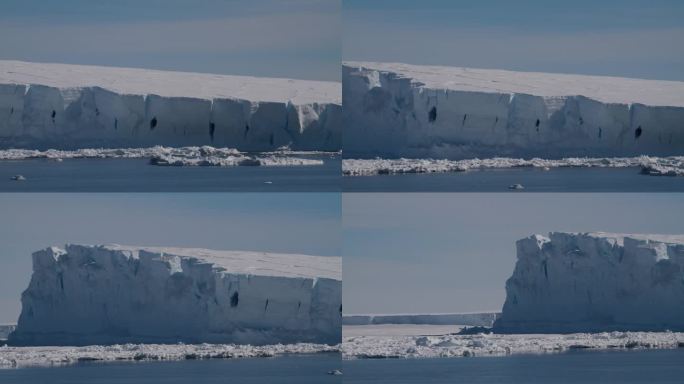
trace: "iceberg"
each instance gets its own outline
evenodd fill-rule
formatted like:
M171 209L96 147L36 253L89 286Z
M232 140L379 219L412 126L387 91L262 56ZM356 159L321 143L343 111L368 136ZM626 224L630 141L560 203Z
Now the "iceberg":
M8 344L13 346L48 345L100 345L138 343L162 344L185 343L245 344L260 345L307 343L336 345L341 341L341 258L237 251L218 251L202 249L135 247L115 245L72 245L62 248L50 247L33 254L33 273L28 287L22 295L22 310L15 330L9 335Z
M643 155L662 157L684 155L684 82L633 79L625 78L414 65L394 63L347 62L343 64L343 109L345 129L343 143L346 158L426 158L455 160L496 157L557 159L571 157L633 157Z
M286 146L293 150L320 151L341 151L342 116L340 83L332 82L191 73L125 68L39 63L0 60L0 148L57 149L150 147L158 145L174 147L206 145L233 148L243 151L270 151Z
M506 298L501 315L493 325L496 333L559 333L625 331L684 331L684 235L650 235L595 233L576 233L554 232L546 236L534 235L517 242L517 262L512 275L506 283Z

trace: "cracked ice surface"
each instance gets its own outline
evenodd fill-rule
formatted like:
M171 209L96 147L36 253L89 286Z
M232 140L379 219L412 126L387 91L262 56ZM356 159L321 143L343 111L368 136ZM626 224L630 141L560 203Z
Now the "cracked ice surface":
M527 159L515 158L495 158L458 160L436 159L411 159L407 158L391 159L376 158L372 159L346 159L342 160L343 175L348 176L367 176L383 174L424 173L462 172L479 169L499 169L524 167L545 168L580 167L620 168L633 167L641 167L643 174L658 176L679 176L684 175L684 156L661 157L639 156L637 157L607 158L584 158L576 157L559 159L555 160L538 158Z
M95 345L79 347L20 347L0 346L0 368L10 368L32 366L45 366L69 364L86 361L144 361L222 358L271 357L287 354L307 354L339 351L339 345L333 346L323 344L303 343L283 344L257 346L229 344L145 344Z
M173 147L155 146L146 148L120 148L116 149L94 148L71 150L62 150L52 149L46 150L14 149L0 150L0 160L50 159L54 160L82 158L150 158L153 165L166 166L250 166L289 166L322 165L323 161L319 159L310 159L299 157L301 155L328 155L333 156L335 152L328 152L296 151L284 150L254 154L242 152L232 148L217 148L209 146L200 146L175 148Z
M494 334L419 336L370 336L348 337L343 338L342 352L345 359L382 358L426 358L449 357L496 356L530 353L555 353L575 349L638 349L659 348L664 349L684 347L684 333L662 332L611 332L605 333L548 334Z

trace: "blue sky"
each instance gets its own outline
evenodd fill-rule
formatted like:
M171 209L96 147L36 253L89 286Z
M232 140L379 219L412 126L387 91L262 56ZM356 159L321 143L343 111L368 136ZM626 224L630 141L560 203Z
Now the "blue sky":
M502 0L428 0L422 1L400 0L343 0L343 60L393 61L417 64L447 65L532 71L607 75L684 81L684 2L675 0L606 0L600 1L578 0L571 1L543 0L510 1Z
M681 218L684 204L681 194L535 194L480 193L392 194L343 194L343 304L346 313L398 313L463 312L501 309L505 296L505 281L511 275L516 258L515 241L536 233L545 234L551 231L684 234L684 222Z
M339 81L340 43L341 25L339 0L119 0L72 0L50 1L26 0L4 0L0 6L0 59L14 59L34 61L136 67L229 74L298 78Z
M69 243L97 244L114 243L129 245L197 247L225 250L247 250L339 256L341 252L340 194L334 193L284 193L172 194L155 193L151 194L0 194L0 213L13 219L0 221L0 323L16 322L20 309L20 294L28 285L31 273L31 253L48 246Z

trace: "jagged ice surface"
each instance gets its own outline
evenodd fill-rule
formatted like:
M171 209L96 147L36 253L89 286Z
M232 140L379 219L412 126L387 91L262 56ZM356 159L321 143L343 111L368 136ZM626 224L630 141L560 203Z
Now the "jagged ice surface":
M530 159L512 158L469 159L459 160L437 159L409 159L405 158L391 159L342 159L343 175L348 176L367 176L383 174L428 173L461 172L477 169L499 169L523 167L545 168L574 167L589 167L612 168L641 167L641 173L654 176L679 176L684 175L684 156L660 157L639 156L628 158L563 158L559 160L535 158Z
M241 152L235 149L227 148L215 148L210 146L194 147L180 147L180 148L156 146L148 148L122 148L108 149L102 148L70 150L46 150L14 149L0 150L0 160L48 159L58 161L65 159L92 158L149 158L152 165L167 166L291 166L322 165L324 160L303 158L299 155L309 155L313 154L335 156L337 153L325 152L303 152L286 150L270 152L264 152L257 154Z
M485 356L501 356L525 353L556 353L574 349L627 349L672 348L684 347L684 333L660 332L609 332L611 333L543 334L539 335L499 334L455 335L423 336L366 336L344 337L342 349L344 359L382 358L435 358Z
M216 251L200 249L130 247L114 245L99 246L67 245L65 249L53 247L33 253L33 273L29 286L22 295L22 311L16 329L9 337L10 345L83 345L137 343L230 343L259 345L303 342L337 344L341 338L341 261L339 257L326 257L234 251Z
M332 346L324 344L298 343L296 344L282 344L258 346L229 344L149 344L97 345L77 347L22 347L0 346L0 368L12 368L32 366L55 366L87 361L143 361L228 358L271 357L288 354L334 353L339 351L339 346Z

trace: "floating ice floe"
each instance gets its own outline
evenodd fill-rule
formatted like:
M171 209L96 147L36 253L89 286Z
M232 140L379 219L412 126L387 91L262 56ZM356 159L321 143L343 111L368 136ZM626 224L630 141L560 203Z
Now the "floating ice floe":
M335 152L297 151L283 150L253 154L242 152L232 148L215 148L210 146L174 148L170 147L156 146L145 148L121 148L115 149L95 148L72 150L44 150L14 149L0 150L0 160L48 159L60 162L64 159L93 158L149 158L152 165L165 166L219 166L223 167L234 166L299 166L322 165L324 160L305 158L301 156L306 155L327 155L334 156Z
M376 158L372 159L346 159L342 160L343 175L348 176L365 176L389 174L462 172L480 169L498 169L527 167L544 169L569 167L586 168L594 167L605 168L617 168L640 167L643 174L658 176L679 176L684 175L684 156L661 157L639 156L637 157L611 158L582 158L576 157L553 160L537 158L528 159L514 158L498 158L457 160L437 159L411 159L407 158L389 159Z
M684 348L684 333L662 332L612 332L606 333L548 334L500 334L482 333L474 335L405 336L370 336L344 337L342 347L343 359L386 358L427 358L450 357L495 356L529 353L554 353L577 349L637 349L660 348Z
M10 368L32 366L45 366L62 365L90 361L144 361L198 359L233 358L262 357L272 357L287 354L306 354L332 352L339 352L341 346L335 345L304 343L296 344L283 344L256 346L248 345L222 344L133 344L111 345L97 345L77 347L70 346L44 347L22 347L0 346L0 368Z

